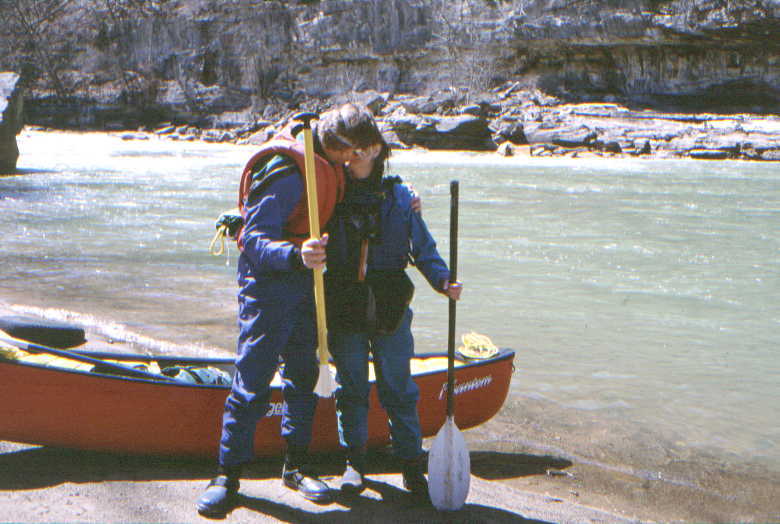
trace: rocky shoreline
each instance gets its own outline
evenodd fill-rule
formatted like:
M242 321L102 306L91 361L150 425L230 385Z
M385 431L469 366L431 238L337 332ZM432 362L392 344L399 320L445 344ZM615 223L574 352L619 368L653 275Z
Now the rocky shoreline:
M478 102L470 102L468 93L446 90L427 97L407 95L391 95L370 91L359 93L333 101L353 100L372 108L388 141L396 149L454 150L494 152L503 156L522 154L533 156L604 157L684 158L722 160L780 161L780 116L749 114L690 114L631 108L614 102L567 104L536 89L522 89L510 84L482 96ZM260 144L278 132L294 113L290 112L277 120L262 120L246 125L216 129L202 129L195 126L164 123L155 128L123 133L125 139L148 139L147 132L172 140L197 140L243 144Z
M535 88L521 88L516 83L502 86L477 97L465 90L445 89L429 96L401 95L366 91L338 97L323 103L311 102L305 109L318 111L345 101L354 101L365 105L373 111L387 140L394 149L491 152L503 156L522 155L536 157L600 158L629 157L672 159L686 158L714 160L780 161L780 115L700 113L696 114L634 108L615 102L566 103ZM111 127L105 131L119 132L125 140L146 139L154 135L168 140L214 142L259 145L276 134L297 111L285 110L247 124L204 128L186 123L168 122L135 130L124 130ZM0 147L2 172L14 172L16 163L16 135L21 129L21 103L6 103L8 110L0 119ZM18 89L7 91L19 100Z

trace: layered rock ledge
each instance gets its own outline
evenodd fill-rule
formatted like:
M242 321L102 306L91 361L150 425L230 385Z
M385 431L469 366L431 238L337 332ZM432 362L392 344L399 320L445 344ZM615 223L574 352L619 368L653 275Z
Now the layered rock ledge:
M477 103L470 103L467 94L453 90L446 90L427 97L382 94L370 91L355 94L348 98L368 106L376 115L386 139L396 149L422 148L432 150L492 151L502 155L525 154L535 156L599 156L603 157L630 156L657 158L733 159L771 161L780 161L780 117L749 114L694 114L661 112L647 109L633 109L617 103L590 103L566 104L537 90L518 89L514 84L486 94ZM166 123L151 130L154 134L171 139L260 144L277 133L294 113L290 112L278 120L260 120L252 124L220 129L202 129L194 126ZM124 133L126 139L148 137L143 133ZM346 96L332 102L344 102Z

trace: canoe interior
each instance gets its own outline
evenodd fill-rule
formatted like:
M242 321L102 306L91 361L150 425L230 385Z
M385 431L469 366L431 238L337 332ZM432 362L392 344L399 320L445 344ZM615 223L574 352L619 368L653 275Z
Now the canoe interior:
M235 371L233 358L216 358L144 355L131 353L120 353L79 350L71 350L75 354L121 364L157 374L166 367L217 368L229 373L231 378ZM24 364L37 365L67 371L121 376L121 372L103 369L88 363L40 352L36 353L20 350L0 341L0 358ZM426 373L447 372L447 354L436 353L419 355L413 358L410 363L413 376ZM455 363L456 369L472 362L464 358L456 358ZM271 386L280 387L282 382L279 371L276 372ZM376 377L372 363L369 367L369 381L374 382ZM331 371L335 374L335 366L331 363ZM190 385L198 386L203 384L190 383Z

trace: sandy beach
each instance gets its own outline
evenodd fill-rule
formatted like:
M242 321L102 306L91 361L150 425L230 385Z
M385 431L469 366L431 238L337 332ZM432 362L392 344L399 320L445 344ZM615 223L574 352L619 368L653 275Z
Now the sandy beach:
M4 443L0 447L0 488L4 493L0 505L0 519L5 522L130 522L163 523L208 521L196 513L194 503L212 472L212 465L207 461L176 460L169 458L142 458L43 448L36 448ZM551 496L515 488L489 478L489 472L477 463L467 504L460 512L443 514L430 507L415 505L402 488L400 476L385 457L373 457L369 488L359 497L336 496L335 503L325 505L310 503L282 486L278 478L281 465L279 460L257 462L251 467L243 481L238 506L224 521L238 523L263 521L302 522L627 522L632 520L616 513L601 510ZM324 459L319 468L332 487L338 487L338 462Z
M370 454L369 487L359 498L338 494L332 504L319 505L306 501L280 484L281 459L258 460L247 470L237 507L223 520L230 523L261 522L546 522L562 523L683 522L778 522L780 515L772 512L773 483L748 480L722 471L698 471L701 476L711 475L711 490L643 478L637 474L574 458L535 452L502 433L510 428L498 419L465 433L472 457L471 487L466 504L459 512L445 513L414 503L403 489L397 466L383 449ZM194 503L213 473L213 463L206 459L131 456L32 446L0 441L0 522L41 523L161 523L208 522L197 514ZM318 456L317 469L333 489L338 491L341 460L334 456ZM717 494L723 482L731 483L733 496L725 498ZM564 447L575 434L558 437L557 442Z

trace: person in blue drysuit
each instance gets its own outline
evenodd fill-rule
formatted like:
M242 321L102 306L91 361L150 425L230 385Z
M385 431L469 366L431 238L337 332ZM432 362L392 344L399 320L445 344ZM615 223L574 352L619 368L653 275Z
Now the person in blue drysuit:
M413 209L414 192L397 177L382 177L389 149L384 141L363 158L351 161L345 170L346 192L344 200L338 204L329 228L326 277L329 317L329 345L337 370L338 388L336 392L338 421L340 441L346 452L346 466L341 481L341 491L356 494L364 489L369 401L369 352L372 356L380 402L388 414L394 454L401 460L404 485L413 495L428 498L428 487L425 479L420 425L417 410L419 390L411 376L410 361L414 354L414 343L411 328L413 313L409 306L414 288L405 271L410 260L419 269L433 289L455 300L460 298L462 283L449 283L450 274L420 213Z
M294 128L262 146L243 171L239 200L244 224L239 239L241 250L238 262L239 332L235 376L225 407L219 453L218 474L198 500L198 512L206 516L221 516L231 509L238 491L242 467L254 458L253 443L257 421L268 411L271 382L281 359L284 363L282 377L285 402L282 415L281 432L288 444L282 474L283 484L315 502L327 502L331 496L328 486L307 469L307 453L312 434L312 423L317 401L314 391L320 369L316 356L316 325L314 309L312 268L324 267L327 238L303 240L308 237L308 214L304 189L304 153L301 135ZM320 220L324 223L329 219L336 203L343 195L343 164L360 156L364 150L382 138L371 113L361 106L347 104L322 115L314 130Z

